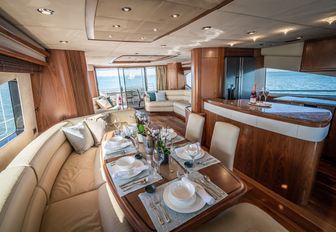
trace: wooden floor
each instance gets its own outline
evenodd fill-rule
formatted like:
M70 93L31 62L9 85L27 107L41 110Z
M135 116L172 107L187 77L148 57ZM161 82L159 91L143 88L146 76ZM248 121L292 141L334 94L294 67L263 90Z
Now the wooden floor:
M290 231L336 231L336 170L335 165L322 161L318 172L310 201L307 206L299 206L283 198L237 170L233 170L246 184L248 188L247 192L241 200L241 202L249 202L261 208ZM171 114L150 114L149 117L152 122L159 125L172 128L182 135L185 133L185 124L183 120Z

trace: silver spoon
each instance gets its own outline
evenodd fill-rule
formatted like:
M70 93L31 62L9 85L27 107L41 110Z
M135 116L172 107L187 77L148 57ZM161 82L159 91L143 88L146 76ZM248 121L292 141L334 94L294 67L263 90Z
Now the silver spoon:
M148 177L138 182L135 182L131 185L127 187L121 189L124 191L127 191L132 188L136 185L141 184L146 184L148 181Z

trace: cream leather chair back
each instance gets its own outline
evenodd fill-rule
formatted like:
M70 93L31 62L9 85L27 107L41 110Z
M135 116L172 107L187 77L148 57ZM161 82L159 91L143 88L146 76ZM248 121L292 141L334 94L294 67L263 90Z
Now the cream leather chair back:
M233 169L236 148L239 136L240 129L237 127L231 124L223 122L216 122L213 133L211 143L210 149L210 153L220 160L225 166L231 170Z
M187 124L185 138L192 142L200 142L201 144L202 138L203 130L205 119L205 118L197 114L191 113L189 116L188 122Z

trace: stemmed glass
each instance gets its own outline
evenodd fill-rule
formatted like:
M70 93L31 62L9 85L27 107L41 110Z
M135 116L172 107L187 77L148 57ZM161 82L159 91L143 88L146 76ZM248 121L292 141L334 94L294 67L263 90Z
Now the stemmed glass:
M156 174L159 174L160 168L160 166L164 159L164 155L159 153L157 150L158 149L154 149L153 153L152 158L155 164L155 170Z
M267 102L267 98L269 94L268 88L267 90L266 87L263 92L264 98L265 98L265 102Z
M197 144L189 144L187 150L188 154L192 159L192 163L194 166L194 161L196 157L199 153L199 143L195 143Z

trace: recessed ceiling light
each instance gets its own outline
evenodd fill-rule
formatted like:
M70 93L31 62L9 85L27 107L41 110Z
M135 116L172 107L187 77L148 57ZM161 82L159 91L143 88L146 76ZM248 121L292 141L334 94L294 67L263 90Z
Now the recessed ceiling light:
M44 8L38 8L37 11L42 14L45 15L50 15L54 14L54 11L50 9Z
M130 7L129 7L125 7L121 8L123 10L121 11L128 12L132 10Z
M107 36L110 38L112 38L112 35Z
M251 38L255 43L256 41L259 37L257 36L255 36Z
M63 44L67 44L69 41L62 40L58 41Z
M177 14L172 14L171 17L173 18L177 18L181 15Z
M300 36L296 37L297 40L299 40L303 39L303 36Z
M321 22L326 22L330 25L336 21L336 16L331 16L333 17L329 17L321 20Z
M233 47L235 44L236 43L229 43L230 47Z
M156 32L159 30L157 28L153 28L153 31Z
M249 31L245 34L252 35L253 35L257 32L255 31Z
M144 37L140 37L141 40L144 40L146 38Z
M120 28L122 26L118 25L113 25L114 28Z
M202 30L208 30L212 28L211 26L206 26L202 27Z
M294 30L293 28L285 28L279 31L281 32L285 35L289 34L287 33Z

